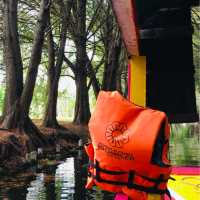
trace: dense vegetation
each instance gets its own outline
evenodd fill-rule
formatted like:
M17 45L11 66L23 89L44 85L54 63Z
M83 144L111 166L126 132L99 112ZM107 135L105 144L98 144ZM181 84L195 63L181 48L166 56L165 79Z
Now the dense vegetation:
M75 1L77 2L59 0L59 1L35 1L17 1L14 3L7 1L2 5L1 16L4 20L4 44L1 42L1 75L0 79L1 83L0 94L0 110L3 115L5 114L4 100L6 84L7 79L12 80L16 72L18 79L7 85L7 90L12 90L13 97L6 96L7 101L13 105L16 100L20 97L21 104L23 104L25 114L35 118L44 118L44 123L48 126L57 126L56 115L60 118L67 119L73 119L77 124L86 123L90 116L89 100L88 95L89 93L91 104L100 89L117 89L121 90L121 76L126 79L124 75L125 67L123 59L125 56L118 30L113 15L110 4L103 1ZM6 65L11 69L6 80ZM11 56L10 60L5 58L3 62L3 48L5 57ZM8 49L13 49L16 57L12 57L12 52ZM11 36L15 37L15 42L8 39ZM4 125L9 128L9 123ZM1 41L3 38L3 34L1 34ZM9 101L9 97L14 99ZM57 103L57 94L59 98Z
M54 1L46 0L37 0L27 1L19 0L14 2L7 0L1 5L0 19L1 18L0 73L0 113L2 116L3 128L17 128L24 129L25 124L32 124L31 118L41 118L45 127L59 127L58 120L70 120L77 124L87 124L97 95L100 89L109 90L119 90L125 95L127 91L126 84L127 80L126 55L109 1L94 0L58 0ZM196 81L197 105L200 105L199 99L200 87L200 57L199 53L200 37L199 31L200 27L200 9L197 7L192 9L192 20L194 28L194 61L196 68Z

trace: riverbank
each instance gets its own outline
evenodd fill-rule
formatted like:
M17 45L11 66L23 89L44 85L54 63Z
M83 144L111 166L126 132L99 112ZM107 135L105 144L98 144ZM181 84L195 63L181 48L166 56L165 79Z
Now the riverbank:
M6 130L0 129L0 175L12 174L18 172L22 171L29 167L33 165L35 161L39 158L45 158L46 154L53 155L57 153L61 154L66 156L67 154L72 155L77 154L79 148L78 145L78 141L81 139L85 141L88 135L88 130L86 126L78 126L71 123L61 122L62 128L59 129L47 128L40 126L40 120L34 120L34 124L35 123L45 139L45 145L40 148L35 149L33 148L29 149L27 143L31 143L30 138L28 135L18 130Z

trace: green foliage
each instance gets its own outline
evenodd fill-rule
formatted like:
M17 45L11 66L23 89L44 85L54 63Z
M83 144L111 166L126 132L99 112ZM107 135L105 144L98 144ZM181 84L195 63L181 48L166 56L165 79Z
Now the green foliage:
M64 77L63 79L62 77L59 86L58 96L57 109L57 116L58 120L67 120L71 121L72 120L74 115L75 99L73 92L75 86L71 84L74 81L70 81L68 77ZM46 103L47 105L47 80L46 71L44 67L45 66L40 66L39 74L37 80L35 88L31 106L30 110L30 114L31 118L36 119L42 119L44 114Z
M89 97L90 109L92 113L94 109L96 104L96 98L94 93L92 89L90 89L89 92Z
M38 76L36 84L32 101L30 111L30 116L35 119L40 119L44 116L43 115L47 101L46 88L46 82L45 77Z
M62 90L64 91L59 91L58 96L57 111L58 117L57 115L59 121L60 120L66 120L64 121L68 120L70 121L72 120L74 115L75 99L72 95L70 95L69 91L66 89Z
M193 37L193 54L194 58L195 72L195 76L196 88L199 94L200 92L200 7L196 7L192 9L192 21L194 30Z
M4 102L5 88L1 86L0 89L0 116L2 113Z
M199 113L200 111L200 7L194 7L192 10L192 22L194 31L193 36L193 54L195 70L195 77L196 95L197 99L196 97L197 109Z
M115 27L115 21L109 1L93 0L88 0L87 3L86 23L87 29L87 51L89 58L93 57L92 62L96 76L99 82L102 83L104 70L104 62L101 63L101 60L105 60L105 50L104 45L107 34L112 32L112 28L115 32L116 27L111 28L109 25L109 31L107 25L111 24ZM37 16L39 8L39 0L33 1L19 1L18 12L18 24L21 50L24 68L24 74L26 74L32 47L34 33L37 22ZM47 101L47 97L46 93L47 87L47 75L48 59L47 44L45 40L42 59L40 67L30 111L31 118L42 118L43 116ZM75 96L70 90L75 90L74 80L71 80L74 85L69 85L68 77L64 77L66 84L65 88L59 88L58 101L58 119L72 119L74 114ZM196 71L195 75L197 96L200 97L200 53L199 54L200 46L200 36L199 32L200 28L200 7L195 7L192 11L192 18L194 30L193 38L194 56L194 63L196 67ZM61 16L56 1L52 1L51 16L52 32L54 36L54 40L57 45L59 44L61 25ZM76 58L76 49L70 30L67 34L66 50L65 55L74 65ZM0 86L0 113L2 112L4 100L5 87ZM91 86L89 92L91 111L95 104L96 100ZM178 137L185 138L188 133L189 129L182 127L179 131ZM124 92L126 89L127 71L126 71L121 75ZM74 74L66 68L65 62L61 73L68 76L72 76ZM3 50L2 45L0 42L0 70L3 62L2 60ZM148 5L143 5L137 1L136 3L141 5L144 10L148 8ZM45 37L47 36L49 29L47 26ZM200 107L200 98L199 99L196 104ZM121 62L123 63L126 59L123 58ZM0 80L2 75L0 73ZM69 22L68 26L70 26Z
M175 140L181 140L187 137L189 137L189 136L191 133L191 127L185 124L173 124L175 125L171 125L171 138Z
M59 200L61 196L61 191L63 190L61 190L63 186L63 183L61 179L59 177L57 180L56 178L55 185L55 190L56 196L56 200Z
M190 124L179 124L171 125L171 130L170 149L170 159L172 162L172 164L179 165L198 165L200 164L199 159L200 161L200 144L199 146L200 141L199 124L197 123L194 123Z

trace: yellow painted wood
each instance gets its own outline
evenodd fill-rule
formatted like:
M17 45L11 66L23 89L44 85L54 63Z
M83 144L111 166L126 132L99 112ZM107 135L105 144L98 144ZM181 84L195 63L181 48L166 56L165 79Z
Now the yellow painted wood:
M146 107L146 57L144 56L132 56L130 60L129 59L130 65L130 70L129 74L130 78L130 83L129 87L130 95L130 101L137 105L144 107Z
M132 56L130 60L129 61L130 69L129 73L130 79L129 87L130 95L130 101L137 105L144 107L146 107L146 56ZM163 195L153 194L148 194L148 200L159 200L163 199L162 196Z

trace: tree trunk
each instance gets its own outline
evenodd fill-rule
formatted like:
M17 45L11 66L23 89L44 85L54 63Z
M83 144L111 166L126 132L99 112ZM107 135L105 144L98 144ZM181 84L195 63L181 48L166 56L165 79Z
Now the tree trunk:
M60 44L58 49L58 53L56 65L55 64L55 56L54 45L53 36L51 31L49 32L48 41L48 48L49 60L48 81L48 100L44 118L43 123L44 127L52 127L56 128L60 127L57 121L57 108L58 88L59 82L63 61L64 53L66 41L67 25L67 23L72 5L70 1L66 6L63 1L60 1L60 5L62 16L62 26L60 36Z
M8 102L6 110L7 112L2 124L2 128L13 129L18 128L22 132L26 132L30 139L27 145L32 148L40 146L45 143L44 137L30 119L28 115L33 93L35 82L37 76L38 66L40 62L44 37L44 34L47 22L48 13L49 11L50 1L46 0L41 0L40 12L39 15L38 26L35 35L32 51L28 72L26 81L24 89L22 86L23 84L22 76L23 77L22 63L21 59L20 48L18 39L17 18L17 1L7 0L5 2L5 16L4 20L5 26L5 32L7 36L5 42L6 68L7 85L6 98Z
M78 73L76 74L75 74L76 92L76 98L75 109L75 113L73 122L76 124L87 124L90 118L91 114L90 115L89 100L87 86L87 76L83 69L79 69Z
M77 45L77 54L76 69L75 73L76 93L75 112L75 113L73 122L76 124L87 124L90 118L90 113L89 100L87 84L87 78L86 67L87 63L86 60L87 56L86 53L86 49L83 45L79 45L78 47ZM84 43L79 43L82 44Z
M121 44L121 50L119 62L118 76L117 81L117 88L116 88L126 99L128 94L128 92L127 94L128 86L128 66L126 61L128 60L127 55L126 49L125 48L123 44Z
M77 37L75 41L77 51L76 58L75 82L76 84L76 97L75 110L74 123L79 124L84 124L88 123L90 116L89 100L87 86L87 78L86 67L87 63L86 42L86 0L78 0L77 7Z
M105 63L103 79L103 85L102 89L112 91L117 89L118 87L119 89L119 84L117 87L118 82L119 74L118 68L119 70L119 61L121 50L121 40L119 36L115 34L110 38L112 42L112 44L110 41L109 45L109 46L104 47L108 50L106 51L107 53L106 58L107 58Z
M92 85L95 96L97 98L98 95L100 91L100 86L98 81L96 77L96 75L94 71L93 69L91 77L92 81L91 79L92 83Z
M23 87L23 68L20 49L18 32L17 21L18 21L17 16L17 11L18 1L6 0L4 2L4 60L6 67L6 94L4 107L3 126L5 126L5 128L11 128L11 127L16 125L16 118L13 123L12 120L7 120L7 115L11 115L15 118L19 115L13 115L12 109L13 110L15 106L16 108L16 103L20 98L22 93ZM6 123L4 122L7 121Z
M119 64L121 49L121 40L119 31L117 25L113 16L112 11L111 4L107 3L105 7L105 14L106 16L104 25L102 27L103 37L103 41L105 52L105 59L104 70L102 88L104 90L108 90L112 91L117 89L118 88L119 88L118 82L119 74L118 68L119 70Z
M58 81L54 81L50 83L48 87L52 89L48 89L48 97L47 108L45 112L45 116L43 122L43 126L47 127L58 128L59 126L56 116L57 116L57 105L58 89Z
M25 83L20 103L23 105L23 111L24 115L28 116L31 103L33 95L34 89L38 71L38 67L40 63L41 60L42 50L44 40L44 36L47 23L48 19L48 15L50 7L50 0L43 0L41 1L40 10L38 24L38 25L34 39L31 55L29 66Z
M92 65L88 57L87 55L87 65L86 63L88 71L90 80L88 87L88 91L91 85L92 85L95 96L97 98L98 95L100 90L100 85L98 79L97 79L95 70L94 70Z
M8 104L7 98L7 94L8 88L6 88L5 91L4 100L2 114L0 118L0 123L2 123L4 118L5 118L6 114L7 114L7 110L6 110L8 107L7 103ZM7 87L7 84L6 85Z
M47 93L48 97L47 104L46 108L43 122L43 126L48 127L54 127L58 126L58 124L56 118L56 106L54 98L57 95L53 94L55 93L53 89L55 87L53 86L55 75L55 50L53 36L52 31L50 28L50 30L47 37L48 55L48 76ZM51 28L50 15L49 16L49 27Z

